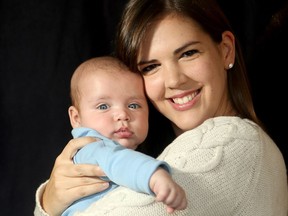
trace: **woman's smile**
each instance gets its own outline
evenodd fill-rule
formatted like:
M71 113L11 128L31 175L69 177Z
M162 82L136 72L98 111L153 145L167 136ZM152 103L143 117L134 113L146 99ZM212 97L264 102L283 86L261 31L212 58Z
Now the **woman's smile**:
M182 111L186 110L191 109L198 100L200 96L201 89L199 89L191 93L187 94L181 96L181 95L174 97L169 100L174 108L177 110Z

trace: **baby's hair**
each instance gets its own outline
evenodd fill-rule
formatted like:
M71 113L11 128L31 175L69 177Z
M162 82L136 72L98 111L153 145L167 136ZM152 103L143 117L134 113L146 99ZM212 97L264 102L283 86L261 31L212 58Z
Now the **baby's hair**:
M95 57L84 62L78 66L72 76L70 84L70 94L72 106L77 107L75 108L79 109L79 104L81 97L81 89L79 88L79 84L83 78L92 73L99 72L99 71L104 73L109 72L111 73L117 71L124 71L129 71L129 70L126 66L126 65L116 58L111 56L103 56L101 57Z

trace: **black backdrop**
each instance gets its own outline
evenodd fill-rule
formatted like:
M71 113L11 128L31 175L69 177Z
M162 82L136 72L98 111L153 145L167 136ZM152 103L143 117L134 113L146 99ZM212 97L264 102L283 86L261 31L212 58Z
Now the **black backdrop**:
M69 83L72 72L83 61L91 57L108 54L112 51L112 41L116 24L125 1L121 0L97 0L93 1L67 0L24 0L0 0L0 139L1 149L0 166L1 170L0 179L0 193L1 215L33 215L35 191L39 184L48 178L56 158L70 138L70 126L67 113L67 109L69 105ZM219 0L232 24L243 46L251 81L256 110L273 138L283 153L287 157L285 135L288 131L287 120L287 82L284 78L287 76L288 46L287 0L256 1L256 0L239 1Z

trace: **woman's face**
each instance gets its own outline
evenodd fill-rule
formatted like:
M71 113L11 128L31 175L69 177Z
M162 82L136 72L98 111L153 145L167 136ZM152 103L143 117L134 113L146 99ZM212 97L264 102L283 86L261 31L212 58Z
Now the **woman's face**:
M175 132L178 135L185 131L195 128L209 118L217 116L230 115L232 111L228 97L227 82L227 70L229 63L234 63L234 38L231 32L226 32L222 34L223 39L220 44L215 43L196 23L189 19L177 16L170 15L158 20L150 27L144 40L141 45L137 61L139 70L143 73L146 91L148 96L156 108L169 119L174 124Z

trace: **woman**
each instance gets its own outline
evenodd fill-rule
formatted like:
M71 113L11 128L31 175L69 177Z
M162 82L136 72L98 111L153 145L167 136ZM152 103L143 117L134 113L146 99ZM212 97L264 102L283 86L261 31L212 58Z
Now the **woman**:
M287 177L285 164L282 155L276 145L262 129L254 110L240 47L227 20L215 2L210 0L130 0L125 8L116 39L116 55L134 71L139 71L143 76L147 95L154 107L170 121L177 138L160 154L159 159L167 161L173 167L173 178L185 189L189 203L185 210L176 211L174 215L254 215L287 216ZM97 172L95 167L82 167L80 172L72 163L70 158L86 141L75 140L70 142L56 161L50 180L38 190L38 200L44 190L42 206L51 215L59 215L65 207L81 196L81 190L84 196L101 190L95 186ZM82 215L167 215L162 204L154 201L153 197L137 193L121 187L89 207ZM39 200L34 213L39 216L40 205ZM77 191L72 198L67 196L71 190ZM64 182L71 182L69 187L64 188ZM92 190L87 181L96 187ZM156 146L155 142L150 144Z

